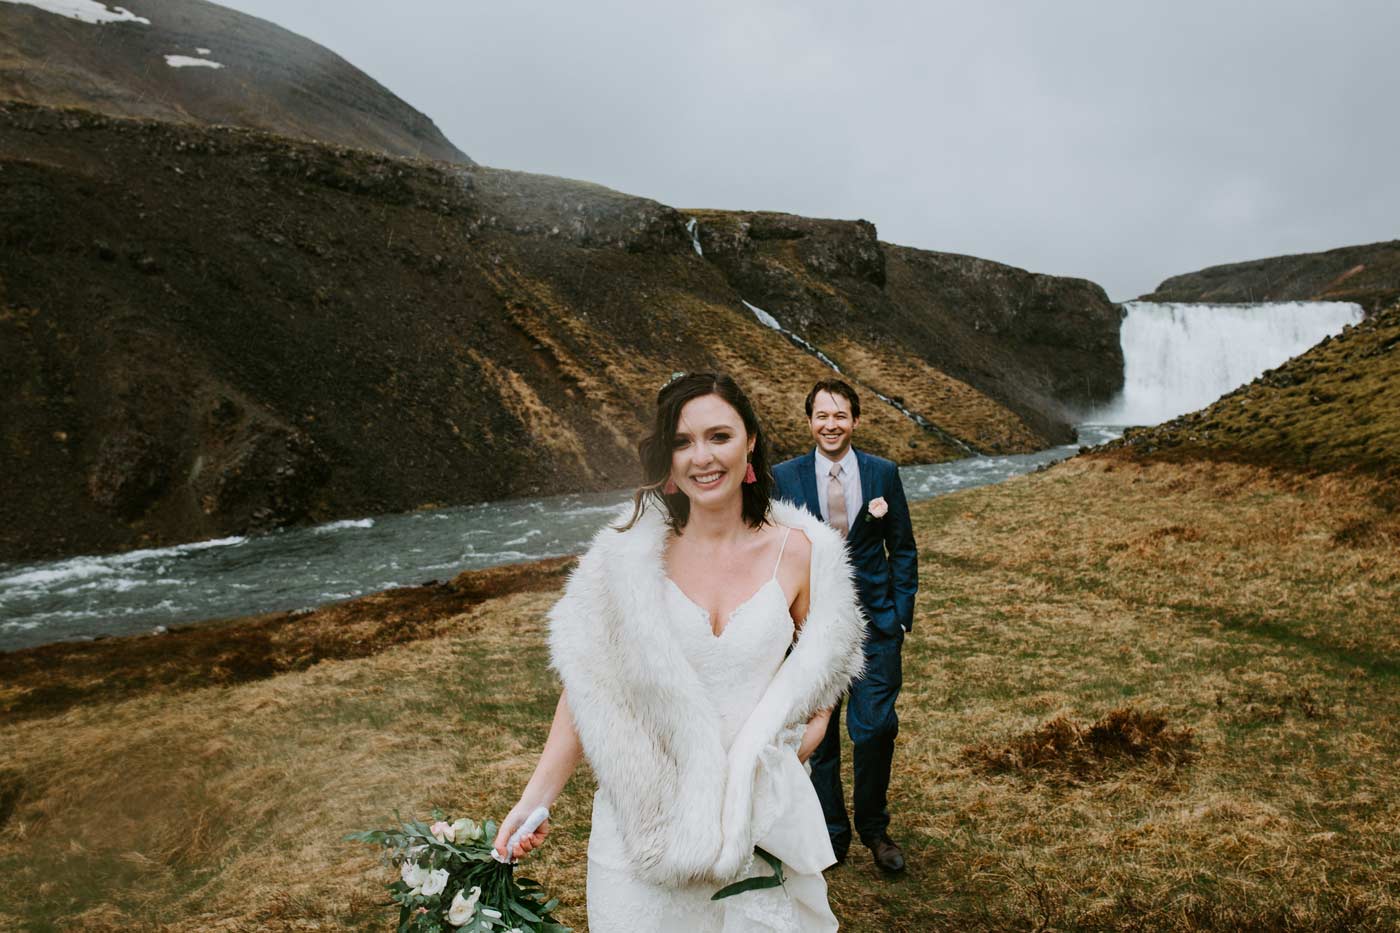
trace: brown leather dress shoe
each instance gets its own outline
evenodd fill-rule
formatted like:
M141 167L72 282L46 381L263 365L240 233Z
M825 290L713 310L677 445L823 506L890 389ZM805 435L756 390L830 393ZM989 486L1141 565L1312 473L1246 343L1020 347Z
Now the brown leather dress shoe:
M883 871L889 873L896 873L901 872L905 869L906 865L902 851L898 845L890 839L888 835L883 835L870 846L876 866Z

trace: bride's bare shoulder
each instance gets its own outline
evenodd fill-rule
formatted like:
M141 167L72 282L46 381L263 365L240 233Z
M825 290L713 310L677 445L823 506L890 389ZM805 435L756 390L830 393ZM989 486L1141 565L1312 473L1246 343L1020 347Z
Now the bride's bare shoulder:
M812 552L812 542L801 529L794 527L783 532L788 536L783 551L779 572L783 574L801 575L804 581L810 567Z

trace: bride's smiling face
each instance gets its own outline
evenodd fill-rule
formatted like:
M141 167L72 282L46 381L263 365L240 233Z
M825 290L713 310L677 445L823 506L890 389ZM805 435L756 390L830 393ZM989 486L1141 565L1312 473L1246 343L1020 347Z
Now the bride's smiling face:
M712 505L740 495L749 455L755 443L746 433L740 412L717 395L709 394L692 399L683 406L679 414L672 448L671 479L693 504Z

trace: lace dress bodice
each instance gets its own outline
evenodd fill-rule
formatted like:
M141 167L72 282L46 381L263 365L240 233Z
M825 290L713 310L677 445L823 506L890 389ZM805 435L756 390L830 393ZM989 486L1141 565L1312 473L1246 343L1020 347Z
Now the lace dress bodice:
M788 600L775 575L731 612L725 625L716 636L710 613L689 598L673 580L667 579L668 616L719 717L723 742L727 749L780 666L794 635L794 627L788 612Z

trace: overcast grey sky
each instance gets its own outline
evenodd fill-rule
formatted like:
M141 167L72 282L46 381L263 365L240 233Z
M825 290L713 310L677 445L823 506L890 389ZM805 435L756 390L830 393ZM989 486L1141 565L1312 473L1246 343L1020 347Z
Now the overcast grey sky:
M1400 231L1399 4L1382 0L1335 2L1086 2L703 2L542 2L538 0L227 0L226 5L273 21L335 50L429 116L457 146L483 164L588 180L681 207L779 210L812 216L869 219L887 242L979 255L1036 271L1093 278L1119 300L1150 291L1163 277L1219 263L1396 238Z

